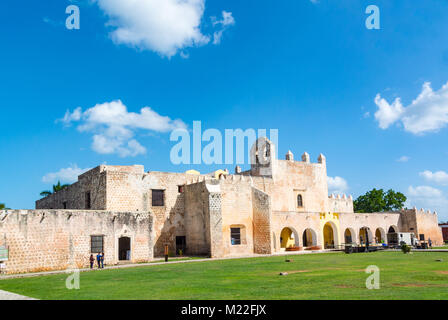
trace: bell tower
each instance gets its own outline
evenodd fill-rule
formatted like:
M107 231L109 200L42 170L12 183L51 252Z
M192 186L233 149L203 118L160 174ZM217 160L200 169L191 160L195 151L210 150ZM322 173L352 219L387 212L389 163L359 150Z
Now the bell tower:
M251 174L255 176L261 176L272 177L275 170L276 158L276 153L275 146L270 140L265 137L260 137L262 138L257 139L251 149Z

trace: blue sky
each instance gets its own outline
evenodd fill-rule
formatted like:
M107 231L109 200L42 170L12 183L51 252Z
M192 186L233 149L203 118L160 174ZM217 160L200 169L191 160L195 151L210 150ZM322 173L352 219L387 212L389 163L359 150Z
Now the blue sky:
M169 6L160 6L160 0L138 0L142 7L134 8L113 0L85 1L7 1L0 2L0 102L2 117L0 164L0 201L13 208L33 208L41 190L48 189L65 171L66 177L80 169L90 168L103 163L120 165L144 164L147 171L181 171L192 169L208 172L224 166L233 172L231 165L175 165L170 162L170 130L181 124L191 128L194 120L202 121L203 129L270 128L279 130L279 158L290 149L297 159L306 150L315 162L320 152L326 155L329 177L332 190L358 196L373 188L392 188L407 194L410 205L438 211L440 220L448 220L448 144L448 87L443 87L448 81L448 2L443 0L399 1L299 0L295 1L249 0L187 0L180 9L176 0L168 0ZM103 126L94 121L95 115L115 101L120 108L125 107L126 124ZM68 30L65 25L67 5L79 5L81 22L79 30ZM367 30L365 8L374 3L380 10L380 30ZM147 126L128 122L139 121L144 106L154 122Z

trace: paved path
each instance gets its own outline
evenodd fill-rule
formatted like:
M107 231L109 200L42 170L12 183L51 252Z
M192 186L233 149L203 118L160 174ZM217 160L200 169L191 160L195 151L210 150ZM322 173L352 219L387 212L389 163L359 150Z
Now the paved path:
M177 260L173 259L169 262L165 262L162 260L159 262L154 262L134 264L123 264L107 266L103 269L93 268L95 269L79 269L80 272L97 272L102 270L115 269L127 268L144 267L162 265L185 263L203 262L212 261L216 261L236 259L251 258L267 257L278 256L311 254L320 253L330 253L339 252L341 251L329 250L320 250L316 251L302 251L284 252L264 255L260 254L249 255L245 256L237 256L221 258L204 258L185 260ZM22 278L51 275L70 273L72 273L66 270L55 270L57 271L52 271L33 273L18 274L6 275L0 276L0 281L5 279Z
M0 300L38 300L33 298L32 298L24 296L9 292L1 290L0 291Z

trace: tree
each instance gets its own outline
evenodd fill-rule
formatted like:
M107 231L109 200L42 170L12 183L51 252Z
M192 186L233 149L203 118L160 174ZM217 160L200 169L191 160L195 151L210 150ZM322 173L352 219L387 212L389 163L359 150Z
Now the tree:
M407 199L405 195L400 192L396 192L391 189L386 192L382 189L378 190L374 188L373 190L369 191L364 195L359 196L354 202L354 211L362 213L382 212L389 211L396 211L402 209L404 204Z
M1 203L0 204L0 210L4 210L5 208L5 204Z
M43 191L39 194L44 197L45 197L62 190L70 185L67 184L61 185L60 181L58 181L58 184L54 185L53 186L53 191L45 190L47 191Z

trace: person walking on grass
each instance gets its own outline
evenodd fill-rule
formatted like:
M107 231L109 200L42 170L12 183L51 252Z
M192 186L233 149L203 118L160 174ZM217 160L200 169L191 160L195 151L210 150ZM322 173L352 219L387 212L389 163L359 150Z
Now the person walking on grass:
M90 262L90 269L93 269L94 264L94 260L95 260L93 255L92 253L89 260Z
M98 266L98 268L101 268L101 256L102 258L101 253L98 253L96 257Z
M432 250L432 241L429 237L428 242L429 246Z
M101 255L101 268L104 268L104 252L102 252Z

